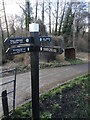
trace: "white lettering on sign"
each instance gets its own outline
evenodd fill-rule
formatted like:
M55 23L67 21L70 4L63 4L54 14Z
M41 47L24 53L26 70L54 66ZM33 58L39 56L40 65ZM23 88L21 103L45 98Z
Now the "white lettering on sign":
M18 53L16 54L23 52L23 53L26 52L26 48L16 48L18 49L13 49L13 54L15 54Z
M50 42L51 40L51 38L49 37L40 37L40 42Z
M53 48L43 48L43 51L52 52L57 52L57 50Z
M10 40L10 44L16 44L21 43L22 44L23 43L23 39L15 39L17 40L14 39L12 40Z

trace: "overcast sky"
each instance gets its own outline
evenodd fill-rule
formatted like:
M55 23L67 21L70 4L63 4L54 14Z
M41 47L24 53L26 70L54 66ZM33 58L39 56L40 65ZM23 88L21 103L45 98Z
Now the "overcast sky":
M7 16L12 16L10 15L14 16L16 14L17 15L21 15L22 11L23 12L17 3L21 4L19 5L24 5L25 4L25 0L4 0L5 1L5 5L6 11ZM33 14L35 11L35 4L36 0L29 0L31 3L33 10ZM78 2L78 1L82 2L86 1L84 2L89 2L89 0L68 0L66 1ZM45 24L48 25L48 17L46 17L47 15L46 11L45 14ZM39 8L38 18L41 18L41 11L42 9L40 7L39 5L39 7L38 10ZM55 2L53 3L57 2L57 0L51 0L51 2ZM42 3L43 0L38 0L40 4L41 3ZM66 0L60 0L64 2ZM0 4L2 1L2 0L0 0ZM47 1L49 0L45 0L45 2ZM1 10L1 5L0 8ZM54 5L55 5L56 4L54 4ZM53 7L53 9L54 9L54 8ZM0 14L1 14L1 13L0 12ZM34 14L34 16L35 16L35 15Z
M20 8L17 4L17 3L24 4L25 2L25 0L4 0L6 4L6 10L7 14L20 14L21 13L21 9ZM37 0L28 0L31 1L32 7L35 5L35 1ZM89 0L72 0L73 1L76 2L81 1L85 2L83 1L89 2ZM41 1L41 4L43 0L38 0L40 4ZM58 0L52 0L50 1L56 2ZM67 0L67 1L71 1L71 0ZM46 1L47 0L45 0L45 1ZM66 0L63 0L64 1ZM62 0L61 0L61 1L62 1Z

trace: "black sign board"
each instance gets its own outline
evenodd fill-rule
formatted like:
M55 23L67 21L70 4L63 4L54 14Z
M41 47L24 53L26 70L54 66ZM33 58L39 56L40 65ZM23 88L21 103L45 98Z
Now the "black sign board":
M23 44L27 44L34 43L34 38L32 37L17 37L13 38L6 38L4 42L6 45L12 45L10 46L14 45ZM39 37L40 42L47 42L45 41L50 42L51 41L51 37Z
M9 48L7 49L6 54L13 54L13 55L25 53L30 52L37 52L38 49L40 52L47 52L51 53L49 52L54 53L62 54L64 51L62 48L58 48L46 46L36 47L38 46L23 46L25 47L21 47Z
M43 46L41 47L40 48L40 52L49 52L61 54L65 51L61 48L59 47L53 47L47 46Z
M25 47L21 47L9 48L7 49L6 54L10 54L14 55L19 54L30 52L37 52L39 50L41 52L48 52L51 53L49 52L54 53L62 54L64 52L62 48L58 48L46 46L45 47L43 46L38 47L36 46L23 46Z
M25 44L30 44L33 40L33 38L31 37L17 37L13 38L6 38L4 42L6 45L12 45Z
M39 47L35 46L37 47L33 46L27 46L23 47L10 48L7 49L6 54L10 54L15 55L24 53L29 52L33 52L38 51Z

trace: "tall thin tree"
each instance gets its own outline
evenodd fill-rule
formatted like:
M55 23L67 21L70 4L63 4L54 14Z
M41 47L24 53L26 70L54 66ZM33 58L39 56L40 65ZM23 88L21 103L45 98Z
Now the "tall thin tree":
M9 32L7 19L6 14L5 8L5 4L4 0L2 0L3 9L5 21L7 33L7 37L9 37Z
M37 21L37 17L38 13L37 14L38 10L38 0L36 0L36 10L35 17L35 21Z
M1 32L0 37L1 41L3 41L4 40L3 31L1 23L1 18L0 20L0 34Z
M29 27L30 19L30 5L29 0L26 0L26 30L29 31Z
M49 0L49 32L51 35L51 1Z
M64 8L63 9L63 13L62 13L59 25L59 28L58 35L62 34L61 33L61 29L63 21L65 11L66 1L66 0L65 1Z
M42 21L44 24L44 0L43 0L42 7Z
M57 34L57 30L58 22L58 18L59 6L59 0L57 0L57 6L56 15L56 19L55 30L55 34Z

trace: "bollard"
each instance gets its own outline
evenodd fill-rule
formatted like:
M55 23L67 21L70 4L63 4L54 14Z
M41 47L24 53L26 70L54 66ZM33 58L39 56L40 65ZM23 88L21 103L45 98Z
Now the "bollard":
M8 104L7 94L7 90L6 90L2 92L2 103L3 109L4 117L7 117L9 115Z

